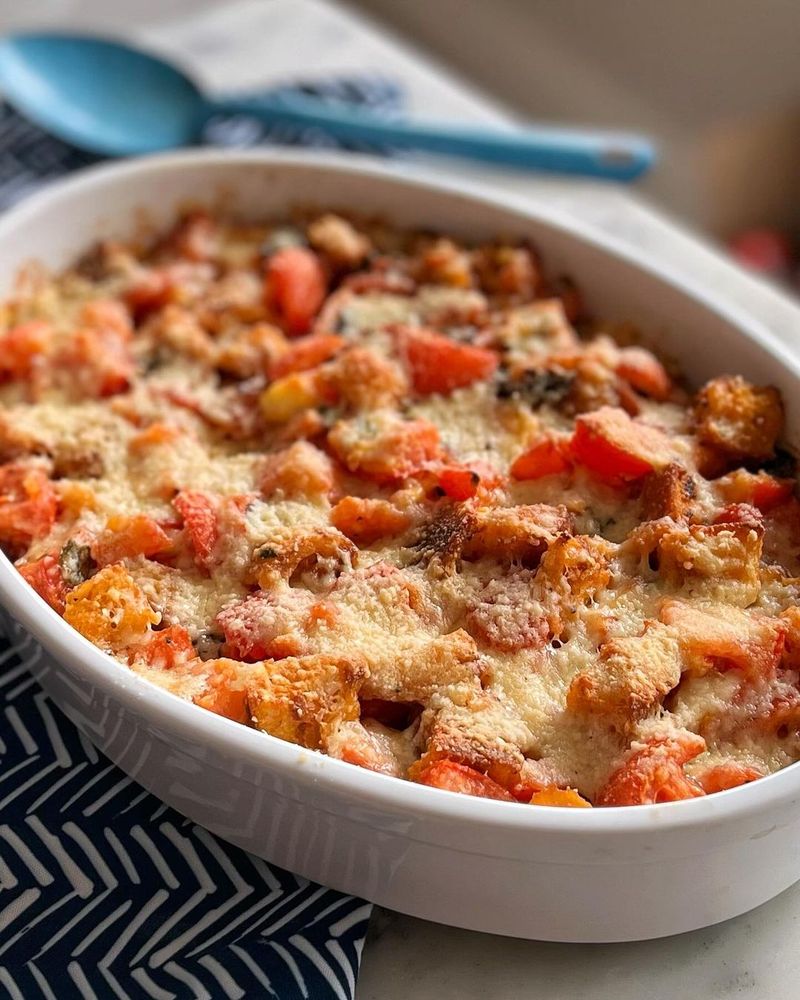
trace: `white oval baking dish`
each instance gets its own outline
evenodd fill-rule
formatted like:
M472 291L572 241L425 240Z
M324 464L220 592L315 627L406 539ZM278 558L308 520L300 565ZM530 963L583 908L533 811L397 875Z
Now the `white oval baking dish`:
M387 777L305 750L198 709L132 674L77 634L37 596L3 556L0 560L0 598L9 624L15 618L46 650L35 668L41 685L99 748L150 791L200 824L253 853L317 881L417 916L483 931L544 940L602 942L642 939L690 930L732 917L771 898L800 878L800 768L796 765L747 786L705 798L653 806L586 810L532 807L457 795ZM576 276L596 314L641 322L697 381L726 370L779 386L788 404L789 439L800 440L800 366L755 322L569 218L467 185L437 183L412 169L348 158L304 154L192 152L93 168L34 197L0 220L0 294L7 292L16 269L31 258L61 268L98 236L129 236L143 221L165 227L182 201L201 202L254 218L280 214L291 204L308 203L378 212L401 225L422 226L475 237L508 234L528 237L541 249L550 270Z

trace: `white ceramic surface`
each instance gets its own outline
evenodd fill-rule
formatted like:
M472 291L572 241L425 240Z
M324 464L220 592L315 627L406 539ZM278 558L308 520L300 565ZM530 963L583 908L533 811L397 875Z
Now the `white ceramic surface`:
M552 941L621 941L660 936L710 924L740 913L772 897L800 877L800 768L794 766L753 784L707 798L645 807L588 811L536 808L459 796L371 773L247 729L188 704L134 676L74 632L30 590L3 557L0 561L0 599L10 615L36 636L47 651L37 671L40 682L97 746L148 789L213 832L269 860L313 879L415 915L479 930ZM779 386L787 398L790 440L800 440L800 414L795 405L800 377L798 364L758 324L568 219L469 186L434 184L415 171L357 160L267 153L223 154L214 152L175 155L91 170L26 202L0 222L0 275L8 287L13 271L30 258L61 267L98 236L126 236L141 224L141 209L155 225L165 225L185 200L218 205L250 217L275 215L291 204L308 202L380 212L399 223L441 228L468 236L525 235L539 245L551 269L575 275L597 314L639 321L698 381L720 371L738 371Z

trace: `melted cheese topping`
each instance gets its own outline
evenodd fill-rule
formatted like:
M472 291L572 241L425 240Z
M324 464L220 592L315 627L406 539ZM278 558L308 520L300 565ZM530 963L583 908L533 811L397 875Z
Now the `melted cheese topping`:
M144 677L215 712L365 767L451 790L526 801L543 788L600 805L644 803L706 794L759 777L800 758L800 610L800 518L791 480L773 473L782 407L775 391L721 376L691 400L653 354L590 331L578 336L564 309L580 310L572 293L552 298L530 248L498 244L470 248L325 217L302 229L236 225L194 213L150 248L100 244L60 277L30 271L5 307L0 359L0 540L27 579L65 619Z

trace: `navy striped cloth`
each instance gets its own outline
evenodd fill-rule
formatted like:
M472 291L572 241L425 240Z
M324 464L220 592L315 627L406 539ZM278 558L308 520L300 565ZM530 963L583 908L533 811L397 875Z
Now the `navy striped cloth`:
M107 760L52 704L28 671L29 664L43 652L18 625L7 624L0 639L0 995L16 1000L220 998L352 999L371 906L363 901L311 883L226 844L154 798ZM53 179L96 160L48 136L0 103L0 207L8 205ZM214 145L249 146L264 142L336 145L317 131L267 130L252 120L237 117L211 120L204 139ZM302 86L303 93L393 111L400 103L400 91L390 82L367 77Z

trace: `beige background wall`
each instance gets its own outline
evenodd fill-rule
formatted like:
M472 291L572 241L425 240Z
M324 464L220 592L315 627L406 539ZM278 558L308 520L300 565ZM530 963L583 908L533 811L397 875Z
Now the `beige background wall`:
M358 0L358 5L428 47L460 71L531 117L637 128L650 132L664 144L666 166L648 181L647 191L677 210L723 233L762 220L800 222L800 203L791 205L800 168L800 3L793 0L493 0Z

